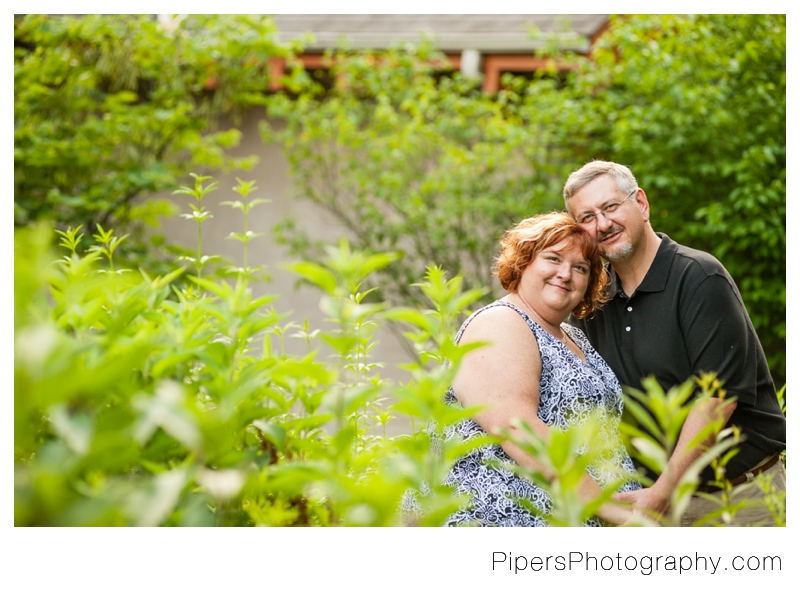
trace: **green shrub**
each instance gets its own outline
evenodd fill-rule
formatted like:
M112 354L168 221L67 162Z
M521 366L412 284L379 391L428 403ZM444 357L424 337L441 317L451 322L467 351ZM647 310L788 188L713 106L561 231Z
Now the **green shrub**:
M503 231L524 217L563 207L561 191L568 175L591 159L615 160L630 167L651 201L653 228L688 246L709 251L725 265L737 283L764 348L776 385L785 383L786 169L786 15L734 15L616 15L594 45L592 60L549 53L548 57L571 62L575 70L568 73L543 70L528 78L504 75L502 89L495 96L481 93L476 82L436 68L445 58L426 45L380 52L338 50L333 54L335 87L325 90L307 76L295 75L291 94L271 96L267 114L281 120L280 130L264 129L265 140L281 142L289 162L297 198L317 203L338 220L358 249L403 250L407 256L378 275L384 298L392 304L409 303L418 297L410 288L421 268L436 262L451 276L460 275L467 287L490 287L486 302L503 293L492 281L491 263ZM284 221L282 239L306 260L325 256L298 221Z
M270 305L273 295L254 296L248 280L256 271L244 265L230 280L202 277L202 243L191 262L197 274L180 267L161 277L116 266L113 252L125 238L99 227L93 246L83 250L81 227L57 232L63 256L52 253L53 231L43 223L15 231L14 488L15 525L223 525L438 525L465 500L440 484L455 459L492 438L442 442L436 430L473 412L445 405L443 398L463 355L474 346L455 346L452 339L462 317L484 292L480 289L463 290L461 278L448 279L440 267L429 267L423 281L416 284L429 307L390 307L361 290L364 280L397 259L398 254L354 251L346 241L330 247L321 263L299 262L287 266L323 292L321 306L337 328L326 333L306 327L290 335L280 324L284 316ZM577 505L570 486L588 458L574 462L588 434L580 428L557 435L546 445L533 439L523 444L553 468L556 480L544 484L554 498L553 524L578 525L600 501ZM419 360L406 366L412 379L400 384L379 377L380 363L370 359L375 329L390 320L405 324ZM685 385L677 395L647 386L648 405L673 411L660 419L666 438L647 443L641 434L631 442L651 459L664 459L674 445ZM247 198L254 184L242 181L236 189L244 200L230 204L246 213L259 202ZM411 419L411 432L388 438L386 425L401 415ZM306 341L308 352L292 357L282 349L284 337ZM785 523L785 501L775 493L765 492L764 500ZM213 186L197 175L195 186L180 189L200 200ZM424 492L414 513L403 511L401 503L412 492ZM686 497L696 485L696 472L690 473L677 496ZM323 342L337 354L333 363L320 359ZM723 440L707 456L716 456L731 444ZM200 227L208 217L192 217Z
M235 281L215 281L178 269L164 277L151 277L144 271L113 269L113 248L123 239L98 233L99 248L81 252L81 229L59 232L67 254L59 260L50 251L51 229L39 226L17 231L15 242L15 525L390 525L404 522L399 503L406 490L439 482L458 449L433 452L424 428L433 418L452 421L464 413L445 406L440 398L452 378L453 367L412 365L413 382L395 385L381 379L368 357L373 333L386 312L380 303L366 304L358 289L365 276L394 260L394 255L352 253L346 243L331 249L327 267L296 263L293 268L327 292L322 306L340 327L336 332L303 332L309 354L292 358L274 346L272 338L283 316L270 307L273 296L254 297L243 270ZM432 299L432 310L421 314L418 342L428 348L432 360L458 360L460 350L448 341L460 311L478 295L460 294L439 270L431 269L422 287ZM458 503L447 489L436 486L423 514L413 519L416 524L436 523ZM411 415L417 428L412 434L388 438L384 427L394 414ZM334 348L340 358L334 363L321 363L315 346L321 340Z
M14 18L14 216L16 227L44 219L55 221L62 228L69 224L94 232L97 225L132 233L123 249L153 264L165 239L157 235L155 243L148 243L142 226L158 227L160 217L174 212L171 202L151 196L172 187L175 178L185 175L190 168L214 171L249 168L258 160L255 155L233 157L227 150L238 145L242 132L236 128L245 109L264 103L269 82L268 58L290 54L294 46L278 44L272 19L264 15L193 15L175 20L171 25L159 22L154 15L55 15L27 14Z
M349 241L359 250L402 251L405 256L376 275L384 299L392 305L425 304L414 286L422 268L439 264L451 277L460 276L466 289L488 289L482 301L487 303L502 294L492 275L492 260L502 232L520 219L540 211L563 208L559 190L566 172L563 159L546 145L547 130L534 121L519 116L520 97L509 93L502 101L481 92L477 82L436 70L445 57L424 44L415 48L402 47L381 53L340 50L332 55L335 89L323 89L309 78L295 76L295 86L270 98L267 114L278 122L273 128L263 123L264 141L280 143L289 162L296 198L313 202L328 212L347 230ZM279 240L291 247L293 254L314 262L325 256L325 245L313 239L302 223L288 218L277 227Z

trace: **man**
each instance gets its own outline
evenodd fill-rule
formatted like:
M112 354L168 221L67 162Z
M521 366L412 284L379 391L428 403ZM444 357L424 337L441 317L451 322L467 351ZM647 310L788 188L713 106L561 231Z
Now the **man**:
M785 448L786 425L764 354L735 283L720 262L711 255L679 245L651 227L648 198L628 168L612 162L592 161L570 175L563 190L567 210L597 241L601 254L608 261L610 301L591 318L576 322L617 375L622 385L640 389L642 378L652 374L665 390L703 372L716 372L729 398L694 402L666 468L651 487L617 496L647 511L663 515L669 508L671 494L692 462L702 454L702 449L688 444L711 422L720 420L740 428L744 437L737 455L726 465L726 478L737 486L762 473L779 489L785 490L785 469L778 456ZM681 525L689 525L718 506L696 495L681 519ZM736 524L775 523L767 509L736 513ZM713 470L707 466L701 475L700 491L715 492ZM737 497L763 496L759 489L738 486Z

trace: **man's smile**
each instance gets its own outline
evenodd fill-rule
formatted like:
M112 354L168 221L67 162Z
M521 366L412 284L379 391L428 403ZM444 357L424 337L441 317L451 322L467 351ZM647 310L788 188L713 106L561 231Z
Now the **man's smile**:
M607 231L603 232L598 238L598 243L608 242L612 241L618 237L624 230L622 227L617 226L612 228Z

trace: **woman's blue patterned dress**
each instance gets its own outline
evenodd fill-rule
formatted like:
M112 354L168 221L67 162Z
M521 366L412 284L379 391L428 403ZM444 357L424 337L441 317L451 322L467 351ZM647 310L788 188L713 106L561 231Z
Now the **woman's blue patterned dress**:
M587 470L601 485L620 479L627 479L620 491L638 490L642 486L630 477L635 474L633 463L618 438L618 424L622 411L621 387L614 373L591 345L581 330L564 322L561 327L585 354L586 363L522 311L510 303L498 300L475 312L462 325L456 337L458 343L469 322L490 307L507 306L520 314L527 323L537 340L542 362L538 416L546 425L564 428L585 422L595 409L604 408L612 422L606 423L603 429L609 432L607 442L617 444L607 454L609 459L600 467ZM547 526L546 522L516 502L515 498L525 498L546 513L551 503L547 492L531 482L498 465L513 462L500 445L494 444L481 447L460 458L446 477L445 483L455 486L457 493L470 495L472 504L450 515L445 525L518 526ZM444 439L459 438L468 439L487 434L473 419L468 419L444 428ZM445 399L454 405L461 405L451 387ZM592 518L585 525L602 526L600 519Z

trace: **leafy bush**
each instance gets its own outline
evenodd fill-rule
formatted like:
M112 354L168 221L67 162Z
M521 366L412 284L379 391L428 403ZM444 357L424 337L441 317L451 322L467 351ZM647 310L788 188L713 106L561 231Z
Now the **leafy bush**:
M166 26L151 15L27 15L16 18L14 25L14 216L17 227L43 219L96 231L96 225L125 229L133 234L124 247L154 260L139 231L142 223L157 226L159 216L173 212L168 200L136 201L137 197L167 189L191 167L215 170L247 169L257 161L255 156L235 158L225 151L237 145L242 133L234 127L223 127L218 118L226 115L235 123L242 110L264 102L269 79L268 57L288 55L290 48L274 41L275 28L270 17L251 15L194 15Z
M339 51L331 55L335 84L331 90L297 74L290 94L272 97L267 113L287 123L281 131L264 130L265 139L283 142L298 197L322 205L342 223L356 247L403 251L407 256L377 276L387 301L397 304L417 297L409 288L421 266L438 263L451 275L461 275L467 287L489 287L488 302L501 291L491 280L491 263L501 232L524 217L563 206L560 192L569 173L594 158L618 161L631 167L651 200L654 228L689 246L708 251L720 259L736 280L765 350L776 384L785 383L786 15L631 15L613 18L594 46L592 60L549 54L576 67L572 73L539 72L531 79L505 75L503 89L493 97L481 94L476 83L435 68L444 58L427 46L391 50L384 53ZM294 220L283 224L284 239L302 257L313 260L325 255Z
M356 248L404 252L404 256L377 275L383 298L393 305L422 301L412 287L420 269L436 263L453 276L460 275L466 288L489 288L483 303L501 295L492 277L491 259L503 230L534 212L561 208L560 187L564 163L545 149L546 131L534 121L521 118L512 94L504 102L481 92L478 83L438 70L444 57L426 45L381 53L337 51L330 56L332 78L337 81L333 89L325 89L311 79L296 76L289 92L271 97L267 114L281 123L273 128L263 127L264 140L282 143L289 162L297 198L311 201L329 211L348 231L348 238ZM288 219L278 228L280 238L299 256L314 261L325 256L324 245L311 239L303 225Z
M323 263L299 262L287 266L323 291L322 308L337 325L334 331L322 332L305 327L289 337L307 342L307 354L292 357L283 351L282 315L271 307L272 295L254 296L247 280L254 271L244 266L231 281L203 278L200 247L193 276L181 267L162 277L117 267L113 252L124 238L99 228L94 245L84 251L81 228L57 231L64 254L59 260L51 251L52 230L41 224L15 232L15 391L14 395L15 525L438 525L465 500L440 483L456 457L492 440L444 441L436 430L473 412L444 405L443 396L468 346L454 346L452 339L462 315L484 292L478 289L464 291L460 277L448 280L440 267L429 267L423 282L416 284L430 307L392 307L368 300L363 281L395 260L398 254L353 251L346 241L329 247ZM553 524L578 525L600 502L577 505L570 485L592 457L574 455L591 436L591 422L543 443L534 439L522 443L553 469L556 479L545 484L554 498ZM380 364L370 359L375 329L389 319L406 324L420 361L407 366L412 378L405 384L380 378ZM673 447L681 417L680 395L664 394L649 386L650 406L673 411L660 419L668 437L648 444L633 442L652 459L663 459ZM399 416L411 418L411 433L388 437L386 425ZM247 199L253 182L241 182L236 189L245 201L231 203L246 212L259 201ZM181 189L199 200L213 185L196 175L196 186ZM779 496L766 492L764 499L785 522L785 504ZM696 471L688 474L679 496L689 496L696 483ZM403 510L402 503L413 492L423 493L413 511ZM321 360L321 341L332 347L337 357L332 363ZM724 441L707 454L713 457L729 445Z
M53 263L49 228L39 226L17 232L15 271L15 524L22 525L381 525L403 523L399 502L407 489L438 483L459 446L433 452L424 428L434 418L453 421L465 413L445 406L440 397L449 383L454 368L411 366L413 381L406 385L386 383L367 359L373 333L386 308L380 303L366 305L358 289L365 276L389 263L395 256L354 254L345 243L331 250L327 267L299 264L292 266L327 292L322 307L339 325L337 332L303 332L310 348L306 356L286 356L272 341L283 317L269 306L273 296L253 297L245 272L231 283L186 274L181 267L163 278L113 267L113 248L122 238L98 233L99 248L80 253L80 228L59 232L67 255ZM458 360L460 351L448 341L460 311L478 295L458 291L459 283L432 267L423 286L435 307L419 318L418 342L432 360ZM458 503L444 487L435 487L417 524L437 524ZM417 429L410 435L386 437L386 424L399 413L413 417ZM337 363L321 362L312 344L321 338L339 354Z

